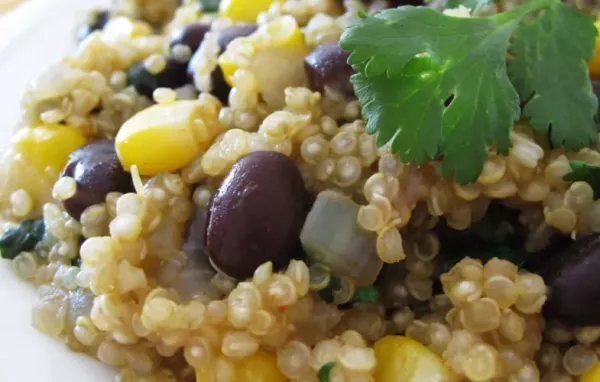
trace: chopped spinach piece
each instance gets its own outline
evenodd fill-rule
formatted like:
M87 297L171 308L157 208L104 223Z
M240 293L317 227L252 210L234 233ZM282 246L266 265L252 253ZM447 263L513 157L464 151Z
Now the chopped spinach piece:
M38 242L42 240L45 232L44 220L41 218L37 220L28 220L24 221L17 226L9 229L0 238L0 257L7 259L13 259L20 253L24 251L30 251L34 249Z
M330 380L330 375L331 371L335 365L335 362L329 362L321 367L318 372L318 381L321 382L329 382Z
M220 0L200 0L200 4L203 12L208 13L214 13L218 11L219 10Z

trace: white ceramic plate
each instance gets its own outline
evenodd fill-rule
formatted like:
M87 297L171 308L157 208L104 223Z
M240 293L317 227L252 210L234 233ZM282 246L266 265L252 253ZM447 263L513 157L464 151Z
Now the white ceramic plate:
M24 4L5 15L0 15L0 145L5 146L19 116L19 101L26 82L32 77L39 73L51 62L59 59L74 49L73 31L78 15L85 9L100 5L107 5L110 0L27 0ZM16 279L8 263L0 259L0 382L110 382L116 371L110 370L91 358L71 353L62 343L36 332L31 326L31 308L34 300L35 292L31 286Z

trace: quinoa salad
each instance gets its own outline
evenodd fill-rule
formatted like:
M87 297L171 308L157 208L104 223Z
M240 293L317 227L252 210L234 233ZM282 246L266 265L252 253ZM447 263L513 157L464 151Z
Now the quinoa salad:
M19 126L0 158L0 256L38 292L32 310L32 327L63 342L70 351L86 354L115 369L115 381L256 382L502 382L600 382L600 125L598 117L600 86L600 5L594 1L526 0L252 0L115 0L110 9L92 9L73 35L78 48L31 81L23 93Z

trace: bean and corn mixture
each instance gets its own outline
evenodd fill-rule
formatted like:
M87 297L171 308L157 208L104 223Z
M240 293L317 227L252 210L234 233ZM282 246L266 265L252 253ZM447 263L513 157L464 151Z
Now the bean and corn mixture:
M403 162L391 144L382 144L366 127L350 76L355 72L339 42L345 29L364 16L400 6L427 6L458 18L492 15L519 4L495 1L475 10L419 1L299 0L118 0L112 9L94 10L77 32L78 50L48 68L28 86L22 100L22 121L0 162L0 254L11 261L16 275L38 288L32 323L37 330L62 340L71 351L84 353L118 369L115 381L275 382L279 381L420 382L472 381L551 382L600 382L600 194L600 143L572 151L549 143L523 119L509 132L511 150L504 154L491 147L478 178L468 184L443 176L439 159L420 164ZM588 64L593 86L600 91L600 51ZM597 5L578 1L569 5L593 15Z

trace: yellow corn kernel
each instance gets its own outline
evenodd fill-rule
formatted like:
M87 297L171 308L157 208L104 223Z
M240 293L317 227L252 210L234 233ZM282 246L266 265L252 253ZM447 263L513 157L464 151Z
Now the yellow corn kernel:
M135 21L123 16L119 16L110 20L103 29L102 33L103 39L109 42L115 42L125 40L134 39L140 37L148 36L152 34L152 29L150 25L142 21Z
M278 368L275 354L264 351L258 351L252 355L239 360L229 359L234 368L234 380L237 382L283 382L287 381L284 375L280 372ZM196 369L196 382L211 382L214 380L213 375L213 365L202 368Z
M227 55L223 54L219 59L219 65L223 74L223 76L227 84L231 87L233 87L233 84L232 80L233 76L239 67L235 59L232 55ZM248 38L240 38L240 40L249 41Z
M378 382L395 382L399 381L408 382L435 381L445 382L456 381L457 377L444 364L441 358L432 351L418 342L410 338L401 336L386 336L375 343L374 348L377 361L377 365L375 371L375 380Z
M280 0L225 0L220 3L219 12L221 16L228 17L234 21L243 22L250 22L254 23L260 13L268 10L271 5L276 2L283 2Z
M279 18L261 26L256 32L251 35L239 40L249 43L255 48L284 48L305 47L304 37L296 20L290 16L283 16ZM237 50L233 44L231 49L227 49L219 59L219 64L223 72L224 78L229 85L233 87L232 79L235 72L239 67L237 54Z
M600 362L598 362L594 367L589 370L583 375L581 377L579 381L582 382L599 382L600 380Z
M226 81L231 87L234 73L239 69L246 69L252 72L256 77L259 91L269 106L277 109L284 107L284 91L286 87L294 87L303 86L307 82L304 67L304 59L308 52L308 48L305 42L304 37L296 20L291 15L285 15L263 25L250 36L237 39L229 45L225 52L219 58L219 64L224 75Z
M155 175L161 172L174 171L181 169L188 164L199 154L202 149L206 148L216 133L212 127L214 121L207 121L202 103L196 101L184 100L155 105L141 111L124 123L116 137L116 151L123 166L127 171L135 164L141 175Z
M30 128L21 128L15 135L12 140L14 151L22 155L25 160L41 174L45 173L48 166L57 174L62 170L68 159L68 157L73 151L86 143L86 138L81 129L75 128L67 125L53 124L45 124Z
M588 62L589 71L591 76L600 76L600 36L597 36L595 43L595 50L593 58ZM600 21L595 22L596 30L600 32Z

